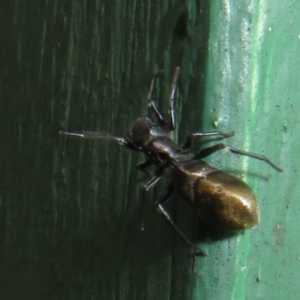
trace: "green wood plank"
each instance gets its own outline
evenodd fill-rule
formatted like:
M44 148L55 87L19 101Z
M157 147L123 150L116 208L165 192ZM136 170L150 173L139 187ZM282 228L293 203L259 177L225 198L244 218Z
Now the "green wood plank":
M284 4L279 1L243 2L239 3L214 1L211 6L211 23L206 87L205 122L210 125L213 121L220 130L236 130L236 136L226 141L227 144L258 153L262 153L284 168L284 174L278 173L265 164L248 158L238 157L225 153L211 158L211 162L243 177L250 185L256 193L261 209L261 221L258 227L236 238L216 243L210 250L208 259L199 266L202 281L198 280L195 295L201 295L205 289L206 299L298 299L300 288L296 281L298 270L297 263L299 256L299 234L297 221L299 213L297 174L299 141L296 137L298 129L299 96L299 76L297 75L300 61L298 56L299 46L299 18L300 8L298 3L293 1Z
M299 217L298 157L299 65L299 24L300 6L296 0L283 2L267 0L256 3L249 1L238 3L226 1L126 1L56 1L42 2L34 1L3 1L0 13L2 22L0 38L1 43L0 110L3 127L1 131L0 206L0 299L256 299L298 299L299 230L297 225ZM152 203L164 189L164 182L146 197L145 231L140 232L141 191L142 177L133 167L143 160L142 156L111 143L67 139L57 134L60 129L81 130L98 130L125 135L132 121L138 116L147 113L146 93L153 73L163 66L165 73L159 84L159 105L165 108L171 76L176 65L181 65L182 73L177 102L178 138L181 142L188 130L235 130L236 134L226 144L266 155L285 170L280 175L264 163L220 152L209 159L212 164L245 179L256 193L261 209L261 221L258 227L240 236L201 244L210 256L195 259L191 252L153 210ZM168 206L182 230L191 238L197 234L191 210L179 197L174 196ZM195 150L201 143L195 142Z

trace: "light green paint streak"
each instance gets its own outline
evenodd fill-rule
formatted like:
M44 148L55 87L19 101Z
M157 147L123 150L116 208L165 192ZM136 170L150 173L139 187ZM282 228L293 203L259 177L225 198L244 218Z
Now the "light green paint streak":
M252 72L251 73L250 95L251 111L252 115L256 113L258 102L260 98L259 95L260 80L261 74L260 75L261 68L260 63L261 65L261 57L262 45L264 37L265 25L266 21L265 14L265 1L261 0L254 6L253 18L254 20L252 29L253 33L252 38L252 53L250 53L251 57L251 64L250 62ZM250 119L255 119L254 117Z
M237 239L237 243L236 245L237 255L235 261L235 272L237 275L234 282L232 292L232 300L234 300L245 299L245 295L246 289L245 289L248 272L248 264L249 254L251 250L251 243L250 234L251 233L247 232L243 235L243 239L239 236Z

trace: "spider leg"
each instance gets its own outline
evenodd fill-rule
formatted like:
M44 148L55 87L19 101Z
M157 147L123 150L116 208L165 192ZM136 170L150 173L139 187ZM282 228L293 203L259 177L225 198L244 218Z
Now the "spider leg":
M168 117L168 125L170 130L173 131L175 130L175 119L174 100L177 87L177 84L180 72L180 68L178 67L176 67L173 77L171 85L171 90L169 98Z
M282 169L278 167L273 163L266 157L265 156L241 150L231 147L227 146L224 144L220 143L207 148L201 150L197 153L195 155L192 159L202 159L218 151L223 150L227 150L235 154L251 157L265 162L275 169L280 172L284 172L283 171Z
M228 133L224 133L219 131L213 131L211 132L201 132L189 133L186 138L186 140L182 147L183 150L185 150L191 147L192 143L192 139L196 137L204 137L213 136L217 136L225 138L233 137L234 133L233 131Z
M169 214L164 208L162 204L164 202L168 199L173 192L175 188L174 184L172 181L162 196L156 201L154 205L157 211L172 227L175 232L181 237L184 242L195 249L198 255L202 256L206 256L207 255L203 250L199 248L190 241L185 235L177 226L174 222Z
M91 131L73 132L59 131L59 134L61 134L70 136L83 139L100 139L111 140L116 142L120 145L125 146L131 150L140 150L140 149L133 145L128 139L121 137L114 136L110 134L102 132Z
M159 110L156 105L155 99L155 95L156 81L158 77L162 75L163 71L161 70L154 75L154 76L151 82L150 88L148 94L148 105L154 112L160 124L162 125L166 124L166 122L163 116Z

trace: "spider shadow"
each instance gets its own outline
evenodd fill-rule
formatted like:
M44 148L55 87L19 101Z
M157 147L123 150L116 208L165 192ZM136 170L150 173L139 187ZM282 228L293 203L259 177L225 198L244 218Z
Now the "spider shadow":
M199 242L205 243L210 242L214 242L228 239L244 233L244 231L243 230L239 231L228 231L217 228L201 220L197 219L196 226L197 232L196 241Z

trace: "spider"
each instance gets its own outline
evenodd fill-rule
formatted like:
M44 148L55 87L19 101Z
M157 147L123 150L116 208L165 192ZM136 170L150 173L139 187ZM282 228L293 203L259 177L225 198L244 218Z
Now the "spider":
M225 133L218 131L189 133L183 145L179 145L174 142L173 135L175 128L175 119L174 102L180 68L176 67L172 80L168 106L167 118L165 118L156 105L154 94L157 78L161 75L162 70L155 74L152 80L148 94L148 105L157 119L156 123L148 116L141 116L136 119L131 126L128 138L115 136L108 133L91 131L73 132L59 131L60 134L86 139L103 139L113 141L131 150L143 152L147 159L136 168L152 176L144 186L146 191L153 187L163 177L165 169L170 169L172 174L170 182L163 194L155 201L154 206L157 211L172 227L187 244L196 248L199 254L205 256L206 252L194 245L176 225L169 214L162 205L171 195L175 191L191 204L198 217L214 226L223 230L233 230L237 231L252 228L259 223L259 209L254 193L246 183L240 179L216 168L203 161L204 158L218 151L225 149L232 153L251 157L265 162L278 171L283 171L264 156L244 151L219 143L201 150L195 153L188 152L194 138L209 137L215 137L228 138L233 136L235 132ZM150 173L147 168L155 164L156 170L154 174Z

